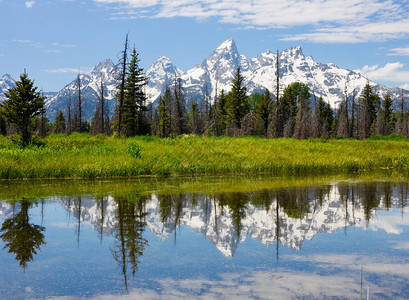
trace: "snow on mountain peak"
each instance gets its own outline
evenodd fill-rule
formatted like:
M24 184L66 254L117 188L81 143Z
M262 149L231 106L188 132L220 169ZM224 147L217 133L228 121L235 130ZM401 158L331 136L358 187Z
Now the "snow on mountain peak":
M115 65L111 59L106 59L104 60L95 66L91 69L90 73L99 73L103 72L103 71L108 69L109 70L116 67L115 66Z

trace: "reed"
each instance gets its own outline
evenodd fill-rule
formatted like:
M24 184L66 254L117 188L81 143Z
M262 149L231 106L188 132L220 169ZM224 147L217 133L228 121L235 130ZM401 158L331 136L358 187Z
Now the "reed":
M340 140L332 139L327 140L321 139L298 140L285 138L277 139L266 139L255 137L197 137L193 136L170 138L145 137L125 138L108 137L103 135L93 136L75 133L69 136L63 135L50 135L39 143L22 147L16 142L0 135L0 179L71 178L98 178L150 176L238 174L255 174L266 173L274 176L293 175L336 174L334 173L350 174L374 172L389 170L406 175L409 169L409 141L404 138L392 138L360 140L344 139Z

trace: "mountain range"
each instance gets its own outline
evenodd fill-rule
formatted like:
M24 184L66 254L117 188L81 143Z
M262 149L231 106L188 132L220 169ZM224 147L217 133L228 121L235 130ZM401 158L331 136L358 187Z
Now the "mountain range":
M187 105L193 101L199 101L205 97L212 101L223 88L226 93L230 90L233 77L239 66L245 79L248 93L259 92L264 92L266 88L273 92L276 88L276 70L277 54L267 50L256 57L249 59L240 54L233 39L229 39L224 42L211 53L208 58L187 71L183 71L176 67L169 58L163 56L158 58L146 71L146 75L149 81L145 89L149 103L156 103L166 87L174 84L176 78L181 78L185 94L185 100ZM307 84L317 97L321 96L333 107L337 107L343 97L345 88L350 98L359 96L367 81L382 98L388 93L397 101L401 96L401 89L394 87L389 87L370 81L362 75L356 72L341 68L331 63L327 64L316 62L311 56L305 57L300 46L281 51L278 56L279 61L280 87L281 93L288 84L297 81ZM81 95L84 101L83 108L83 114L86 119L91 119L99 97L101 88L101 76L104 87L104 94L111 116L115 107L115 96L118 74L116 66L111 60L107 59L98 64L88 72L80 75ZM78 80L75 79L56 94L48 93L46 104L48 117L53 121L59 110L65 111L70 97L72 104L78 97ZM7 74L0 79L0 101L4 100L3 90L12 87L15 81ZM405 98L409 99L409 91L403 91Z

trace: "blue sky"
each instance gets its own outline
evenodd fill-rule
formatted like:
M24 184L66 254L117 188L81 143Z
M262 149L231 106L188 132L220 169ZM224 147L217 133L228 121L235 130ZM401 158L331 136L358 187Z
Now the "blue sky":
M141 66L146 69L160 56L168 56L181 70L186 70L205 59L221 43L231 37L235 40L240 53L250 58L268 49L274 51L300 45L305 55L324 63L334 63L343 68L358 70L375 82L409 89L409 0L255 0L251 1L233 0L81 0L0 0L0 76L8 72L16 80L25 69L38 86L45 91L58 91L75 78L78 71L84 72L108 57L117 63L127 33L140 54Z

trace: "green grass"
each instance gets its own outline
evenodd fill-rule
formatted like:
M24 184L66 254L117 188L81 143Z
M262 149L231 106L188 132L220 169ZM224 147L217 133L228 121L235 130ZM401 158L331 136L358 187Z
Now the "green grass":
M383 170L393 170L402 174L407 174L409 170L409 140L398 136L383 138L375 137L367 140L335 139L328 140L316 139L303 140L287 139L266 139L254 137L190 137L162 138L150 137L120 138L75 133L69 136L61 135L51 135L39 143L22 148L16 142L0 135L0 179L76 178L98 178L150 176L187 175L255 174L265 173L276 176L289 175L317 175L341 173L346 174L376 172Z

